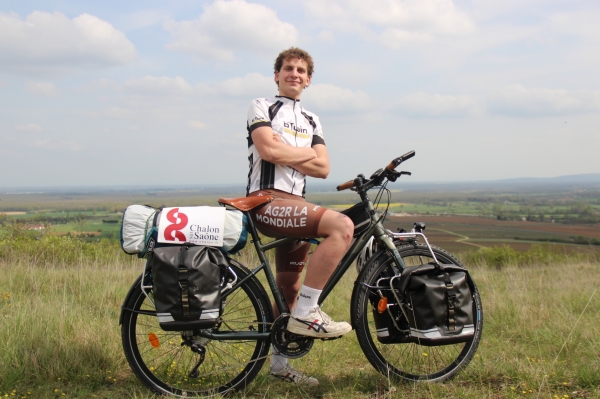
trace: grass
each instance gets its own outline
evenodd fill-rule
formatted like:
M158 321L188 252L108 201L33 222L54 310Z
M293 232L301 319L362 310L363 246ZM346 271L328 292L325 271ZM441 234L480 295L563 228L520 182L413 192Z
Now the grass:
M485 261L474 265L471 272L481 291L485 316L483 339L474 361L455 380L442 384L397 384L376 373L362 353L353 333L334 341L317 341L309 355L292 362L295 367L318 378L322 385L310 389L269 381L265 368L249 388L235 397L290 398L404 398L509 398L526 397L555 398L600 396L600 331L597 326L600 309L600 293L596 292L599 264L591 260L554 260L520 265L518 259L507 258L500 268L486 266ZM141 270L143 264L137 258L123 256L116 244L78 244L76 239L53 238L53 251L35 251L32 243L23 240L10 251L0 252L0 342L4 343L0 356L0 397L71 398L154 398L132 374L122 352L118 322L120 307L130 285ZM348 306L355 276L351 269L325 304L325 310L336 319L350 319ZM251 254L246 248L239 258L243 264L252 264ZM86 245L106 245L102 251L92 251Z

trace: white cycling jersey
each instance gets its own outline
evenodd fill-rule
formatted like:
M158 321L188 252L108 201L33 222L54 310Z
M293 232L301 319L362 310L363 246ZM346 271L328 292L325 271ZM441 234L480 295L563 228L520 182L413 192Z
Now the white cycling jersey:
M255 147L252 140L252 133L257 127L267 126L271 127L274 133L281 135L282 142L297 147L311 147L317 144L325 144L321 125L317 116L303 108L297 100L281 96L277 96L273 98L260 98L253 100L249 110L247 119L249 164L250 168L248 176L247 194L264 189L277 189L295 195L304 197L306 186L305 175L289 166L273 164L262 159Z

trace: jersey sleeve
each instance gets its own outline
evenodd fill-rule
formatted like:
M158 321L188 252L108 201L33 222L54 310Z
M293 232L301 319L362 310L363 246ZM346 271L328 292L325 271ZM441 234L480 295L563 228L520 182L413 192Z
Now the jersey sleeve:
M264 100L260 99L254 99L251 104L248 112L247 121L248 133L251 134L255 129L260 127L265 126L271 127L271 122L269 117L267 104Z
M313 115L313 120L316 126L313 130L313 135L312 140L311 147L315 145L320 144L325 145L324 137L323 133L322 126L319 119L316 115Z

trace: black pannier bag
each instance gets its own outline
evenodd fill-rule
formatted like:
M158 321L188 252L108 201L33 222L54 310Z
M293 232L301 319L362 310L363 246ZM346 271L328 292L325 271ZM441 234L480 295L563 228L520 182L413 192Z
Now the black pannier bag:
M471 339L475 334L472 291L468 283L467 270L457 265L441 265L432 263L418 266L407 267L400 276L387 280L387 284L391 284L392 288L379 291L387 298L388 308L380 314L375 300L373 310L378 340L383 343L406 343L411 342L426 346L433 346L465 342ZM398 299L402 304L398 305Z
M339 212L349 217L352 221L354 225L354 232L353 236L356 237L362 233L370 227L371 223L371 217L364 201L346 209Z
M184 331L210 328L217 324L221 311L221 292L222 284L228 265L227 259L221 251L215 247L197 246L188 244L155 248L150 256L149 265L152 271L154 300L160 327L166 331Z

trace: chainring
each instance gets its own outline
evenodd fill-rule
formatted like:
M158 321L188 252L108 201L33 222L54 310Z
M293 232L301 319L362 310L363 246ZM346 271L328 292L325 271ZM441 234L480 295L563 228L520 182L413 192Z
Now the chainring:
M274 322L272 326L271 342L276 351L284 357L294 359L299 358L307 354L313 346L314 339L292 333L286 330L289 318L289 314L281 314Z

